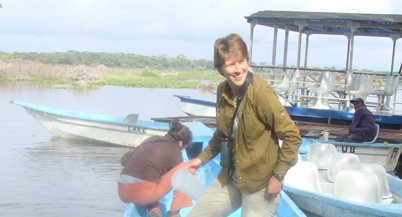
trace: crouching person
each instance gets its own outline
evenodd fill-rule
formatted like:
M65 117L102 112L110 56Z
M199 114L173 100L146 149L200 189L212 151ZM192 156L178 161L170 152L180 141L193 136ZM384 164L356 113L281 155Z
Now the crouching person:
M150 217L161 217L162 215L157 202L172 190L171 179L174 173L179 169L185 167L186 163L183 162L182 151L192 140L192 132L185 126L176 120L170 123L168 133L164 136L153 136L145 140L135 149L122 156L121 163L124 167L118 180L118 193L121 200L127 203L131 202L137 205L146 206ZM192 206L192 199L177 190L173 192L173 200L171 204L170 210L167 215L168 217L179 216L180 209Z

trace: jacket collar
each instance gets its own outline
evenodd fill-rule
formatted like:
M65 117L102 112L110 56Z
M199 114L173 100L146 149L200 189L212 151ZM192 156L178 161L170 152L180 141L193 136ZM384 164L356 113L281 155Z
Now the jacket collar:
M230 87L228 82L226 81L224 81L224 87L222 92L221 99L223 98L224 99L230 104L234 106L233 101L232 92L230 91L232 91Z

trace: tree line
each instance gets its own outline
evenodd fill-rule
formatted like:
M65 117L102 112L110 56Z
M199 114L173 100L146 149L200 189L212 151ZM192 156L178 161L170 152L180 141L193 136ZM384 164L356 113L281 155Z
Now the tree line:
M19 59L32 61L36 61L47 64L81 65L93 66L102 65L113 68L145 68L145 67L157 69L166 69L187 70L206 71L215 70L213 66L213 61L209 60L201 59L196 60L187 58L186 56L181 54L174 57L170 57L165 54L161 54L157 56L148 56L129 53L116 53L79 51L69 50L66 52L42 53L30 52L18 52L8 53L0 51L0 59ZM380 71L376 71L365 69L358 70L357 68L352 71L363 73L387 73ZM251 65L256 66L258 65L263 66L271 66L265 62L261 62L257 64L253 62ZM323 69L334 70L338 70L334 66L332 67L324 67ZM318 69L322 69L319 67L312 67ZM289 67L297 67L292 65ZM280 63L278 67L282 66Z
M92 66L96 66L101 64L113 68L143 68L147 67L157 69L171 69L194 70L204 71L209 70L214 70L213 61L202 59L195 60L187 58L185 55L179 55L175 57L169 57L165 54L161 54L157 56L151 56L139 55L131 53L116 53L79 51L69 50L66 52L44 53L28 52L14 52L12 53L0 52L0 57L4 59L19 59L32 61L36 61L47 64L83 65Z

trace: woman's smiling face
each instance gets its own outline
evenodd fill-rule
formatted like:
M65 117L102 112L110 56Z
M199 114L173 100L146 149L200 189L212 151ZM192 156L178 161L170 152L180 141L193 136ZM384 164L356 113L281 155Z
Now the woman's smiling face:
M247 76L248 70L248 62L246 58L240 60L236 60L229 58L231 59L226 60L224 65L222 67L222 71L223 75L227 80L234 96L237 97L238 93L239 93L240 89L244 83Z

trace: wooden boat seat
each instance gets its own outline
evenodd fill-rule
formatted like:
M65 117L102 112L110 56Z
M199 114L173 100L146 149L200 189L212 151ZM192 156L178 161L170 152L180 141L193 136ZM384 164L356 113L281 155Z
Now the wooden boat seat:
M379 181L377 177L374 173L365 171L349 170L344 171L340 171L336 178L334 189L334 197L335 197L360 203L371 203L369 204L378 203L382 203L382 199L380 191L380 186Z
M314 163L306 161L299 161L295 166L290 168L287 173L285 177L285 184L288 185L294 186L294 187L310 191L318 192L321 193L321 189L319 183L319 179L317 166Z
M327 179L331 182L335 182L337 177L338 173L345 170L349 170L350 166L354 163L360 163L360 159L359 158L356 154L348 153L336 153L329 156L328 166L327 175Z
M369 142L362 142L365 143L374 143L377 139L379 134L379 130L380 128L379 124L375 123L375 136L373 140Z

